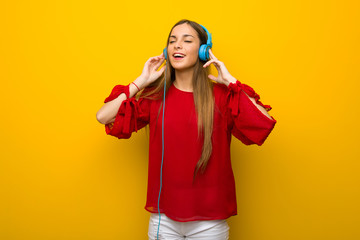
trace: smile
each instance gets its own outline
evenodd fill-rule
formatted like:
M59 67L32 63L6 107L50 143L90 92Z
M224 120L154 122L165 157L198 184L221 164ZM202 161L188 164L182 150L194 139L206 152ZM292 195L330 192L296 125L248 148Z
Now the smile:
M181 53L178 52L173 54L173 58L176 60L181 60L186 57L185 56L185 55Z

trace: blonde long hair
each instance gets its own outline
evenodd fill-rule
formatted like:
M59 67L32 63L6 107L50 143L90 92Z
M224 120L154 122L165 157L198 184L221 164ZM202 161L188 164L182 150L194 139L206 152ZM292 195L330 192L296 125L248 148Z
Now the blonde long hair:
M212 142L211 138L213 129L214 109L213 82L208 78L209 68L202 68L206 61L201 61L199 57L194 67L193 80L192 78L193 88L193 94L195 107L197 115L198 136L199 140L203 136L203 144L201 157L200 157L194 170L193 181L195 177L199 170L203 174L205 170L212 152ZM144 91L139 93L139 97L157 100L163 97L164 82L166 81L166 89L166 94L170 86L175 80L175 69L169 64L167 64L166 75L166 80L165 77L165 72L155 81L144 89ZM170 35L174 27L185 23L190 25L198 34L200 41L200 45L207 43L207 34L203 28L196 22L184 19L176 23L172 28L167 39L166 46L168 46ZM162 102L158 114L159 115L162 104Z

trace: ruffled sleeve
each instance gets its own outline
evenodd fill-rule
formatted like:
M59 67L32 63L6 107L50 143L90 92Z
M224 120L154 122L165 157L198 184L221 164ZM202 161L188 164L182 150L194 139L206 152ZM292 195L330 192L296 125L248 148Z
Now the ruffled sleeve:
M249 97L253 97L256 101L256 103L262 106L268 111L272 109L270 105L265 105L259 100L260 96L249 86L237 80L236 83L230 83L228 86L228 90L226 98L227 104L227 115L230 125L231 133L237 138L242 141L245 145L249 145L253 144L262 145L274 127L277 121L272 116L272 119L269 118L256 107Z
M110 94L104 101L104 103L108 102L116 98L124 92L127 97L127 99L122 102L116 115L114 122L105 125L106 134L114 136L118 138L122 138L126 139L131 137L132 133L135 132L144 127L149 123L150 104L150 100L142 98L140 98L137 100L133 97L129 99L129 85L125 86L121 85L116 85L112 90Z

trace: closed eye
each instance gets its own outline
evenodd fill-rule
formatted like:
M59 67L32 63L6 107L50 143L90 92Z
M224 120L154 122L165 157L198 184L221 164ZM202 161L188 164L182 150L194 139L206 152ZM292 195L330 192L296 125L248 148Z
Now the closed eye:
M171 41L168 43L173 43L175 41ZM184 41L190 43L193 41Z

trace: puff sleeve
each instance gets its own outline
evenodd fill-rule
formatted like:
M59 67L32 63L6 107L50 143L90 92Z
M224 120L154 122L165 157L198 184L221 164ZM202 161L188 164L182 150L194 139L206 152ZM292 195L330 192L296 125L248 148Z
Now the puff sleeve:
M272 109L270 105L265 105L259 100L260 96L249 86L237 80L236 83L230 83L228 86L228 90L226 98L227 106L227 116L231 131L232 134L246 145L257 144L258 146L262 145L274 127L277 121L272 116L272 119L269 118L260 111L247 96L255 98L257 104L261 105L263 107L268 111Z
M129 85L125 86L121 85L116 85L112 90L110 94L104 101L104 103L108 102L118 97L121 93L125 93L127 99L122 102L117 113L115 117L115 121L109 124L105 124L105 128L106 134L114 136L120 139L126 139L130 138L133 132L138 130L146 126L149 122L150 116L149 118L150 106L150 100L142 98L137 99L136 101L135 97L129 98Z

